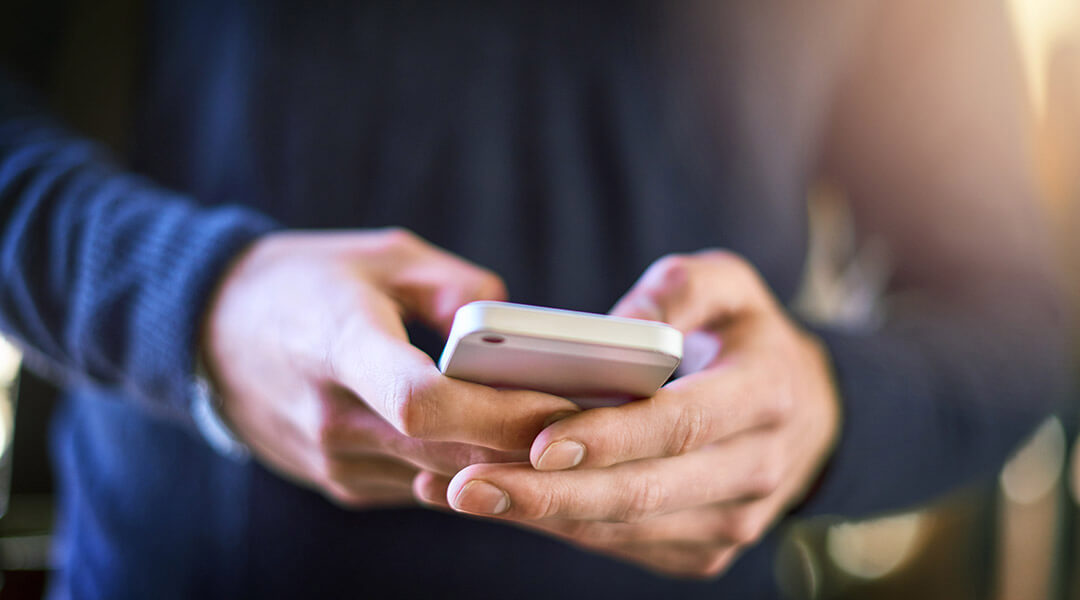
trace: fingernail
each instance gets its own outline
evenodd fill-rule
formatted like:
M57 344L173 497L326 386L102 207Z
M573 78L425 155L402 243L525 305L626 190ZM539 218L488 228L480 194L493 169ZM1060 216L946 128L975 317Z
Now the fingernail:
M536 468L540 470L561 470L574 467L581 463L585 454L585 448L581 443L571 440L562 440L550 444L541 455L537 462Z
M570 410L568 411L563 411L557 412L549 416L544 422L541 429L545 429L552 424L556 422L577 414L581 411L574 411Z
M507 511L510 504L509 496L505 491L485 481L474 480L467 483L459 492L454 500L453 507L459 510L471 513L497 515Z

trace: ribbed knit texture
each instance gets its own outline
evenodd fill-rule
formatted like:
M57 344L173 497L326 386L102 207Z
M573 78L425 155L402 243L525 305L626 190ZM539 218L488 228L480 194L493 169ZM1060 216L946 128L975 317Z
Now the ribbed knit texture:
M0 122L0 326L29 352L30 363L71 384L106 387L187 420L188 385L193 372L198 332L209 295L230 260L256 237L275 228L271 220L250 209L235 207L205 208L181 195L164 190L144 178L126 174L95 144L80 140L22 105L26 96L10 87L0 89L0 108L18 116Z

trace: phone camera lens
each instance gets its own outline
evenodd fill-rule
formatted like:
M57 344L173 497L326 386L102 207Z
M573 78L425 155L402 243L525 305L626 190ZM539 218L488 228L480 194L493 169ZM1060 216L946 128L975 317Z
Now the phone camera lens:
M501 336L493 335L486 335L481 338L483 342L490 344L500 344L505 342L505 338Z

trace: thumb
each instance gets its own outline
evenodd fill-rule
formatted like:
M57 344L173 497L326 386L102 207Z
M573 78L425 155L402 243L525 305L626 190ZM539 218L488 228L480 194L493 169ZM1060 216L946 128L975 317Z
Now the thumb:
M685 333L720 325L734 318L751 316L765 310L772 302L771 297L757 273L744 259L730 252L713 250L689 255L670 255L653 263L631 289L615 304L610 315L666 322Z

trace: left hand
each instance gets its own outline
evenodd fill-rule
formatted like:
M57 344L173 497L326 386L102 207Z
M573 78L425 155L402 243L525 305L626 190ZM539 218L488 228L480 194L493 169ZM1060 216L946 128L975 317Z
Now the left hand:
M686 374L665 386L653 398L579 413L550 424L533 440L529 463L473 464L450 478L424 472L414 482L414 491L421 500L469 514L495 517L560 537L578 545L676 576L709 577L723 572L742 548L757 542L782 515L808 492L834 445L840 427L839 404L826 354L819 342L788 319L755 270L743 259L725 251L709 251L665 258L652 265L611 314L665 321L687 334Z

